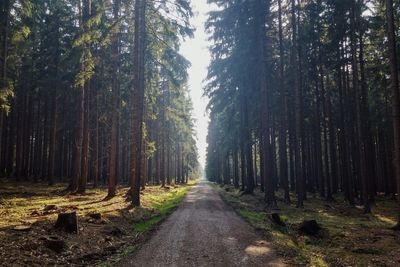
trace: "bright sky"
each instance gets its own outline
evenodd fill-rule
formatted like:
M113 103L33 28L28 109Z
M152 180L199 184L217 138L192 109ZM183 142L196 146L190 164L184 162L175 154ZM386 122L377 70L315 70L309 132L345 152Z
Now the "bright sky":
M196 128L198 141L197 144L200 158L199 160L203 167L205 166L205 161L207 144L206 140L208 124L208 116L206 113L206 107L208 102L207 98L203 97L203 88L204 84L203 81L206 77L207 73L207 68L210 61L210 56L208 48L207 36L205 32L204 26L210 6L206 4L207 0L195 0L192 5L196 16L192 19L192 23L196 28L195 36L193 39L189 39L184 42L181 48L181 53L193 64L189 70L189 85L190 93L194 106L194 116L196 120Z

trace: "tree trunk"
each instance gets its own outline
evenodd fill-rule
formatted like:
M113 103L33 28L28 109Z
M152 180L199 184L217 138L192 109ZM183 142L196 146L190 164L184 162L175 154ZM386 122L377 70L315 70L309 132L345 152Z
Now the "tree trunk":
M287 91L284 84L284 61L283 40L282 17L282 0L278 0L278 7L279 47L279 55L280 59L279 64L279 76L280 98L280 113L279 144L279 148L280 178L284 191L284 202L288 204L290 203L289 185L288 176L287 141L287 115L288 111L287 106Z
M119 108L120 104L119 95L119 35L116 31L113 36L112 43L112 104L111 127L110 156L108 184L108 197L114 197L116 193L117 176L118 160L118 134L119 124L118 126L120 109ZM113 10L114 16L114 20L118 21L119 18L120 0L114 0Z
M146 0L136 0L135 5L135 20L134 55L134 83L133 98L132 135L133 141L132 139L131 174L131 184L132 206L140 206L140 193L141 167L142 153L143 127L144 100L145 84L145 74L144 76L146 43L145 41L146 29L145 21L146 21L145 15L146 11Z
M1 21L2 25L1 50L1 56L2 62L0 71L0 94L2 95L6 89L7 83L6 81L7 77L7 68L8 46L8 42L9 22L10 4L10 0L4 0L2 4L3 12L3 17ZM0 129L3 129L3 124L5 113L2 106L0 108ZM2 136L0 133L0 154L3 149L2 145ZM5 103L0 102L0 105L3 105Z
M252 156L251 141L251 136L249 126L249 122L248 105L247 100L245 96L243 96L242 105L243 119L244 141L246 172L246 193L250 193L249 194L253 193L254 187L254 174L252 160L253 160Z
M365 123L363 120L362 115L361 97L359 83L359 78L357 56L357 44L356 31L358 20L358 14L355 0L353 0L350 17L351 51L352 57L353 89L356 99L355 103L356 105L356 115L357 127L356 127L358 146L358 153L357 155L360 171L362 191L362 200L364 207L364 213L370 213L371 211L369 200L368 187L368 181L366 168L367 168L366 164L365 141L364 136L365 127L363 127Z
M50 131L49 157L48 164L49 162L48 169L48 182L51 186L54 182L55 157L56 148L57 132L57 111L58 107L57 106L58 85L59 79L58 81L59 58L60 54L59 43L59 29L60 23L57 17L57 30L55 38L56 38L56 48L55 63L54 61L55 68L54 72L55 78L54 86L52 94L52 108L51 113L52 119L52 125Z
M94 136L93 145L94 143L93 152L93 186L95 189L98 185L99 179L99 127L99 107L98 100L99 96L97 92L97 90L94 94L94 99L95 103L94 105L95 109L94 116L95 114L94 123Z
M233 153L233 159L234 177L234 186L235 188L239 188L239 167L238 152L237 145Z
M268 59L267 50L267 43L268 45L266 24L269 20L270 0L255 9L258 11L257 18L257 26L259 30L258 35L258 48L260 55L259 69L261 102L262 102L260 113L261 123L261 143L260 147L263 151L263 161L261 165L263 169L265 185L265 196L264 198L268 206L272 207L276 207L276 201L274 193L275 189L273 179L274 176L272 166L272 161L274 160L272 157L271 130L272 120L271 120L268 95L269 91L267 87L268 83L267 63Z
M302 97L300 85L299 69L300 65L299 63L300 59L298 58L299 54L300 47L298 37L298 27L296 17L296 9L297 9L296 5L295 0L291 0L292 18L292 33L293 37L292 44L292 67L294 70L294 87L295 119L294 143L294 159L295 163L294 165L296 180L297 202L297 207L303 207L303 200L304 196L303 187L303 177L301 159L301 131L302 127L301 122L301 107Z
M393 127L394 149L394 166L395 174L397 185L398 199L399 205L397 225L396 228L400 229L400 102L399 87L398 68L398 64L396 46L396 40L394 15L393 6L393 0L386 0L386 7L388 32L389 50L390 67L391 75L391 81L390 85L392 92L392 107Z
M76 119L74 133L73 156L72 176L69 185L67 189L69 191L73 191L77 190L79 182L80 182L82 174L82 150L84 135L84 123L85 103L86 87L84 82L80 87L78 95L76 113ZM82 4L81 0L78 3L78 8L81 14L82 12ZM80 27L84 28L83 24L83 20L81 15L80 22ZM84 69L83 63L81 67L83 71Z
M91 80L86 80L88 81L84 81L84 100L83 131L82 150L81 154L82 156L81 161L82 159L81 166L81 173L80 178L78 181L78 186L77 193L85 193L87 183L89 167L89 147L90 141L89 128L90 118L89 120L90 108L89 99ZM92 0L83 0L83 16L82 14L83 21L83 27L85 30L89 30L87 24L91 14L91 8ZM90 45L86 45L84 49L91 50ZM84 70L87 66L83 66Z

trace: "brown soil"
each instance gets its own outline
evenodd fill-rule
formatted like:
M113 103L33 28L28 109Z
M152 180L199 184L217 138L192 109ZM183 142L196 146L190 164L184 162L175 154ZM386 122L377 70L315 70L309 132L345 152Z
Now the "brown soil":
M66 185L58 185L49 189L45 184L21 184L7 183L0 184L0 266L94 266L100 263L104 263L108 258L137 245L144 240L144 232L135 232L134 225L145 221L155 216L160 216L156 208L179 192L187 189L183 187L175 187L168 190L155 186L148 186L142 194L143 207L133 209L125 199L127 188L119 189L117 196L109 200L105 200L107 189L91 189L84 195L64 195L60 192ZM54 228L58 213L77 211L79 224L79 234L69 234ZM62 252L56 252L45 246L46 241L53 238L64 241L66 245ZM101 219L97 218L100 213Z

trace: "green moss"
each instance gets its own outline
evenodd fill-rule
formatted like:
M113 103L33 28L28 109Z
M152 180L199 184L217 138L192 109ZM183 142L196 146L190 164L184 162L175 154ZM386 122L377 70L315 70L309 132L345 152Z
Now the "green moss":
M263 213L259 212L251 211L243 208L239 208L238 211L239 214L243 217L249 221L254 224L258 224L262 223L265 219L265 215Z

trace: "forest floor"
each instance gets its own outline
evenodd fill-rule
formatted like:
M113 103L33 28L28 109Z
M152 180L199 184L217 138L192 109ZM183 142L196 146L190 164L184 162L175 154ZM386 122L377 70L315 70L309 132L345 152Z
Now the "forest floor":
M329 203L317 197L309 195L309 199L304 204L304 209L297 209L294 204L288 206L282 202L283 196L278 193L278 211L285 226L279 226L273 223L265 209L264 194L257 189L253 195L242 195L240 191L230 186L221 187L216 185L214 187L219 191L224 200L234 208L236 212L257 229L267 235L268 239L282 257L286 259L290 265L305 266L400 266L400 232L389 229L395 224L397 205L395 201L383 196L378 196L373 207L373 213L369 215L363 214L361 206L349 207L344 200L338 198L334 201ZM298 231L299 225L305 220L315 220L323 229L315 236L307 236ZM292 195L292 202L295 203L295 197Z
M149 234L168 216L181 201L194 183L188 185L174 186L163 188L159 186L147 186L141 195L142 208L132 208L125 198L128 188L119 188L117 196L109 200L105 200L107 189L89 189L85 195L64 195L62 192L66 185L62 184L50 187L44 184L18 183L0 180L0 266L67 266L101 265L106 266L111 265L133 251L148 238ZM67 234L54 229L54 224L59 213L77 211L78 216L79 234ZM56 238L65 241L66 249L60 253L54 252L43 245L48 238ZM96 219L96 214L102 217Z

